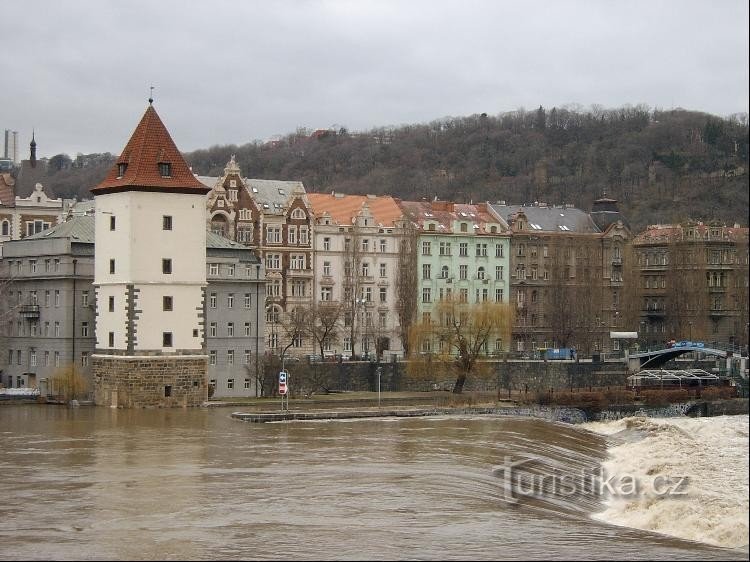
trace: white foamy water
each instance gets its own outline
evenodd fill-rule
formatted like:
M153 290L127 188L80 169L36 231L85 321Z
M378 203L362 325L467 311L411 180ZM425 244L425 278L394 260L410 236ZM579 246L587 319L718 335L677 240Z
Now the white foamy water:
M632 477L639 485L638 493L630 495L608 493L605 510L595 515L597 519L613 524L652 531L690 540L731 548L748 549L748 415L700 418L628 418L611 422L596 422L585 424L584 428L611 437L610 459L603 463L603 474L616 483ZM678 483L681 477L687 477L680 487ZM677 494L663 493L673 489Z

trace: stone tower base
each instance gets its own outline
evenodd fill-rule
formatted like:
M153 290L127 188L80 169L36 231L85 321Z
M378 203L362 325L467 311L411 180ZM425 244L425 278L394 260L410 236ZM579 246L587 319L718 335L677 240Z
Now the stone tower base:
M94 400L96 405L127 408L200 406L208 398L207 371L207 355L151 356L92 355L92 367L94 383Z

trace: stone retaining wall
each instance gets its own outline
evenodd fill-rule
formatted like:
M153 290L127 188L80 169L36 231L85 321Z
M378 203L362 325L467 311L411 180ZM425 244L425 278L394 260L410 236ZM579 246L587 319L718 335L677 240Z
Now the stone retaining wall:
M101 356L93 355L92 366L94 381L94 400L96 405L131 408L154 407L176 407L199 406L209 397L206 377L207 363L206 356L185 356L155 357L151 356L131 357Z

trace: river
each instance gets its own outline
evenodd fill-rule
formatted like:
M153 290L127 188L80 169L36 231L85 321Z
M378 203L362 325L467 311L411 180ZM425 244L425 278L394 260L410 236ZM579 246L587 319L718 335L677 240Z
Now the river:
M613 430L600 435L581 427L522 418L460 417L254 424L232 420L227 409L133 410L0 405L0 474L3 482L0 506L0 559L433 559L748 559L747 548L726 549L610 523L598 516L613 508L604 497L583 490L551 496L515 490L508 463L523 460L526 472L567 476L594 472L612 457Z

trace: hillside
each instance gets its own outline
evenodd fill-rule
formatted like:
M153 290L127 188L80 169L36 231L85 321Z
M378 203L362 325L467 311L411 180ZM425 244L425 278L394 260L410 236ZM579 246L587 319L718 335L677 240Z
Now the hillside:
M185 154L197 174L218 176L233 153L247 177L301 180L309 191L388 194L406 199L441 198L463 201L505 200L509 203L570 203L588 210L593 200L605 193L622 201L622 209L636 230L656 222L671 222L689 217L747 224L749 210L748 191L748 125L746 115L724 119L703 113L678 109L667 111L628 106L612 110L557 108L441 119L427 124L409 125L354 134L347 131L299 131L271 143L217 146ZM73 194L74 169L57 172L71 191L66 192L55 186L57 193ZM93 170L90 166L79 194L85 196Z

